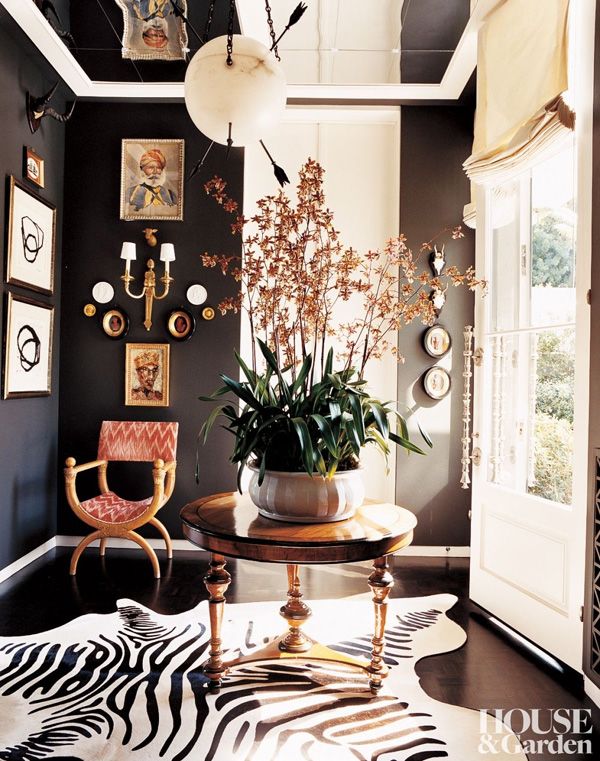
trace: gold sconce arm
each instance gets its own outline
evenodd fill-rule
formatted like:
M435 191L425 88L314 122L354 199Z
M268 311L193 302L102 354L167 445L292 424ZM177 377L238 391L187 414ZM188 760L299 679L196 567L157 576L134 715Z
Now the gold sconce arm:
M147 269L144 276L144 282L142 290L139 294L132 293L130 289L130 285L134 278L129 271L129 262L127 263L125 272L121 277L124 283L125 290L126 294L135 299L145 298L145 314L144 325L147 331L151 330L152 322L152 316L153 300L163 300L169 293L170 285L174 280L169 273L169 263L165 261L165 274L159 279L163 286L163 293L158 295L156 291L156 274L154 270L155 265L153 259L147 260Z

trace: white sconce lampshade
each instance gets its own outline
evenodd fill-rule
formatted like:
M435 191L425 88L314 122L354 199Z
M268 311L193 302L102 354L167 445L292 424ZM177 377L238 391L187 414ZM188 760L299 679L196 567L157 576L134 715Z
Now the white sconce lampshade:
M120 258L126 260L130 261L136 259L136 244L132 242L123 242L122 247Z
M191 60L186 72L184 89L186 106L192 120L198 129L211 140L225 145L228 141L230 123L232 146L243 146L259 140L275 127L282 119L286 102L286 83L283 70L273 54L259 41L240 35L233 35L232 66L227 66L227 36L218 37L203 45Z
M165 262L171 262L175 260L175 254L174 245L171 243L162 243L160 251L160 261Z

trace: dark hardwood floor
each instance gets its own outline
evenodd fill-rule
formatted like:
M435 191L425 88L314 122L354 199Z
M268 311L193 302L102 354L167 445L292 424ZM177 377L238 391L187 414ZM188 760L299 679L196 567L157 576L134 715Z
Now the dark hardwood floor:
M455 652L423 659L416 668L422 685L430 696L438 700L476 709L513 709L584 708L593 710L595 730L592 736L594 755L560 755L545 753L531 755L529 759L576 759L582 761L600 758L600 713L585 696L580 682L543 665L485 624L480 611L468 598L468 561L464 559L399 557L394 558L395 596L419 596L444 592L456 595L459 601L447 614L465 629L468 637L466 645ZM208 596L201 579L206 566L206 554L192 551L178 552L170 563L159 553L163 578L157 581L152 578L150 563L139 550L109 550L103 561L93 549L83 554L75 580L67 574L71 549L59 547L0 585L0 635L29 634L53 628L85 613L108 613L114 611L116 601L121 598L133 599L161 613L174 613L189 610ZM284 601L286 588L285 566L231 560L227 565L234 578L226 597L231 603L263 600ZM369 563L337 566L302 567L301 575L305 600L354 595L368 591ZM522 738L540 739L526 732Z

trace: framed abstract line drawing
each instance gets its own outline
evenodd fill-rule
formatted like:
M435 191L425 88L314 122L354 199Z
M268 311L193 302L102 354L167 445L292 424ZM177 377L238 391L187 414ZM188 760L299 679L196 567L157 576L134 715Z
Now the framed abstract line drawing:
M179 60L185 58L188 42L186 26L182 18L175 13L171 0L115 0L123 14L124 30L122 40L122 57L133 60ZM178 0L178 6L183 15L187 17L187 0Z
M154 406L167 407L169 403L169 344L129 343L126 347L125 378L125 406Z
M52 296L54 288L55 237L56 223L56 207L31 191L11 176L9 180L9 209L7 231L7 260L6 279L8 283L22 286Z
M122 147L120 209L120 218L124 220L183 220L184 141L177 139L123 139Z
M52 346L54 307L28 298L15 295L9 292L7 302L6 317L4 369L3 380L3 399L51 395Z

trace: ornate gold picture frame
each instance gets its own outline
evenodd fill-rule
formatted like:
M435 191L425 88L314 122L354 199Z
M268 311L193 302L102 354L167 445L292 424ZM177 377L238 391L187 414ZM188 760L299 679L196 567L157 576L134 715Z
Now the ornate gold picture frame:
M120 218L127 221L140 220L156 220L183 221L184 151L184 139L122 139L120 210Z
M125 406L131 406L167 407L169 403L169 345L154 343L128 343L125 347L126 351L125 372Z

